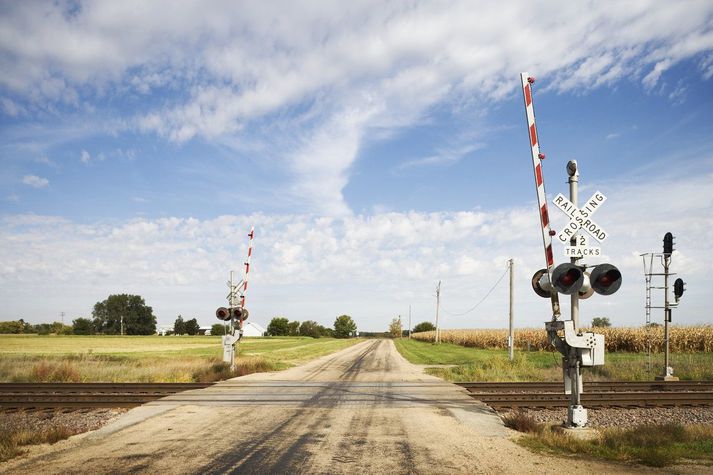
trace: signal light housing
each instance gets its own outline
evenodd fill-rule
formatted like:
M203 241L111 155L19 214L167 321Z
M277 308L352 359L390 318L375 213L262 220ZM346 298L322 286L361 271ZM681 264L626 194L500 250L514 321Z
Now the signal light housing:
M550 298L552 289L552 287L549 281L549 277L547 269L540 269L533 275L531 283L533 289L538 296L545 298Z
M566 295L570 295L580 291L584 283L584 272L581 268L571 263L564 263L557 266L554 270L552 276L552 284L557 291Z
M223 307L221 307L216 310L216 316L219 320L226 321L230 320L231 316L231 312L227 308Z
M590 276L591 285L594 291L602 295L610 295L616 292L620 288L622 281L622 276L620 271L614 266L610 264L600 264L593 269Z
M672 233L668 232L664 235L663 242L663 252L666 257L670 256L672 253L674 249L673 248L673 238L674 240Z
M674 294L676 302L678 302L682 296L685 291L685 286L684 288L685 283L681 278L677 278L675 282L674 283Z
M584 279L582 287L579 290L579 299L588 299L594 294L594 290L591 285L590 273L586 272L584 274Z
M230 309L232 316L237 320L245 320L248 318L249 314L248 310L246 308L240 307L235 307Z

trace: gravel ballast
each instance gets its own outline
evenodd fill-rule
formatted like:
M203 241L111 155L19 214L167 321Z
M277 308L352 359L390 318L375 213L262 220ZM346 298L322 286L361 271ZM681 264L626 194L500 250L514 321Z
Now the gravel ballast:
M713 407L673 407L667 408L655 407L653 408L610 408L588 409L589 426L593 428L608 428L612 427L627 428L648 424L665 424L669 423L686 424L713 424ZM540 423L553 424L559 424L565 422L567 417L567 408L558 408L556 409L525 409L517 411L531 417ZM513 411L502 411L498 413L502 416Z
M114 420L129 409L115 408L96 409L68 411L58 410L34 411L0 412L0 427L9 431L20 430L38 431L61 426L67 428L71 433L76 434L98 429Z

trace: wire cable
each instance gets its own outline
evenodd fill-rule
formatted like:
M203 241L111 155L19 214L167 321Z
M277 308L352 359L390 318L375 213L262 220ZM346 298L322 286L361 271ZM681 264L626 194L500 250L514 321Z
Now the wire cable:
M476 309L480 305L488 298L505 276L509 270L509 263L504 272L490 289L481 300L472 307L465 312L457 313L452 313L448 311L442 307L443 312L451 316L461 316L469 313Z

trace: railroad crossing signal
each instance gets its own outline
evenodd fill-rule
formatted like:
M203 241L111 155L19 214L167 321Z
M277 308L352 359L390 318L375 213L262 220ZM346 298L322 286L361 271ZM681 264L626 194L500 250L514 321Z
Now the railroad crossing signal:
M546 269L540 269L532 277L532 287L536 294L545 298L549 298L551 292L555 291L567 295L578 293L580 298L585 299L590 297L595 292L601 295L610 295L614 293L620 288L622 281L621 272L614 266L610 264L601 264L594 267L590 274L585 271L585 267L570 263L564 263L557 266L552 273L552 281L551 283Z

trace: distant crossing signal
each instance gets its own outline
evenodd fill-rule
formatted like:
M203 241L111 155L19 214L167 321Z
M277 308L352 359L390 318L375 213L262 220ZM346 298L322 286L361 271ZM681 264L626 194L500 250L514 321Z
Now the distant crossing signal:
M224 307L221 307L216 310L216 316L219 320L226 321L230 320L231 316L231 313L229 309Z
M237 320L245 320L248 318L249 314L248 310L246 308L242 307L240 307L230 308L232 316Z

